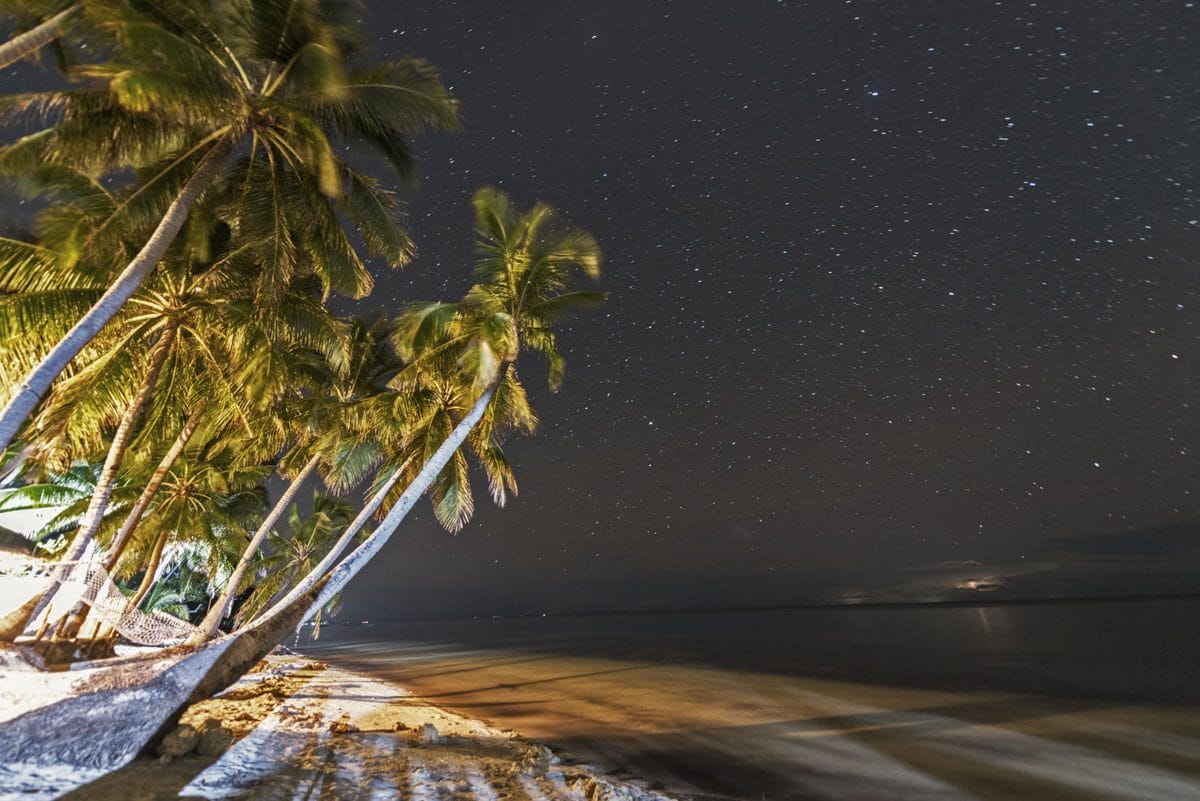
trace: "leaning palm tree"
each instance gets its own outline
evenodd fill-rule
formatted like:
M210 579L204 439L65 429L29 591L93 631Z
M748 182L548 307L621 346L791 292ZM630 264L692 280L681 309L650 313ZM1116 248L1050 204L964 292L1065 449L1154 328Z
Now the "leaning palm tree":
M453 311L417 310L408 318L414 323L402 341L432 364L442 354L456 353L463 367L468 367L478 394L466 416L457 422L451 434L425 462L423 468L377 529L331 572L317 577L306 592L276 604L268 612L235 633L198 648L175 650L154 665L146 665L145 677L134 689L105 696L121 715L121 738L110 738L92 750L98 763L114 768L134 757L159 730L188 705L226 688L296 628L309 610L323 608L382 546L415 501L428 490L475 426L485 420L503 380L522 348L540 350L550 356L552 383L561 380L563 364L554 342L551 323L567 311L595 303L603 297L597 293L576 293L571 288L578 271L595 278L599 270L599 254L591 237L552 226L548 209L539 207L531 214L517 214L495 190L477 194L476 208L481 236L480 282ZM73 699L35 711L8 723L8 737L0 740L0 757L19 760L24 737L38 737L62 753L77 753L84 742L72 728L75 715L88 714L91 699ZM143 701L150 687L162 703L148 710ZM429 328L440 329L440 334L432 337Z
M580 274L593 280L600 278L600 250L588 233L558 225L552 208L539 203L523 214L496 188L483 188L474 195L477 241L476 283L460 304L425 304L413 306L404 316L404 324L397 338L400 351L412 364L392 381L402 386L433 365L466 367L474 398L435 449L423 452L418 471L371 535L329 573L312 572L264 617L281 611L321 585L311 608L320 609L341 590L384 545L421 496L432 490L478 425L497 426L497 392L510 386L507 382L521 349L533 350L547 357L551 389L557 389L563 379L564 361L558 350L552 325L566 313L596 305L606 297L604 292L575 289ZM446 522L462 509L462 500L445 495L440 515ZM522 416L531 415L525 404L509 403Z
M234 599L266 539L305 481L324 463L326 483L336 489L348 489L358 482L377 459L381 440L395 435L394 427L375 420L366 420L359 406L369 404L387 388L387 382L401 366L388 341L391 332L384 320L371 324L359 319L347 321L348 345L344 370L325 372L325 379L307 399L294 405L290 410L300 418L297 439L284 464L297 472L248 543L229 581L200 625L203 636L214 636L231 608ZM347 424L347 417L359 421L356 429Z
M265 493L260 487L271 468L254 465L241 465L225 460L195 461L184 458L173 468L160 493L160 498L146 519L144 529L148 532L169 532L170 541L188 545L195 552L201 554L211 581L218 584L229 571L249 528L260 519L265 507ZM118 576L131 574L136 566L145 565L153 552L150 542L156 544L155 538L147 537L140 552L131 553L126 565L117 570Z
M471 376L456 370L435 369L434 364L445 358L415 363L404 382L405 389L369 405L364 411L378 421L403 420L404 436L381 447L387 456L377 471L365 504L323 557L275 606L286 604L310 590L335 565L348 546L365 531L372 517L381 517L405 496L405 491L418 480L429 456L436 452L460 420L469 413L476 400L477 390ZM514 429L531 434L538 423L514 369L508 371L497 389L486 413L468 434L464 445L473 453L485 473L494 502L503 508L508 494L518 492L515 477L499 442L505 434ZM437 475L428 491L436 520L447 530L455 534L472 518L474 507L467 456L461 446Z
M238 620L245 622L283 596L292 581L311 572L354 515L353 506L333 495L313 492L311 512L304 515L298 505L293 505L288 512L288 534L273 532L265 549L267 553L256 566L253 589L238 611Z
M256 290L254 265L236 250L214 252L206 237L202 251L215 260L197 264L193 247L165 262L153 279L139 290L102 337L92 342L90 363L58 382L31 428L34 439L53 449L73 451L81 440L102 441L108 424L116 424L90 507L65 559L77 562L97 532L108 505L108 495L144 411L149 411L148 429L163 429L163 409L180 407L179 394L192 394L200 386L220 418L238 417L243 425L249 427L248 396L267 398L275 392L267 385L291 385L268 359L280 349L295 345L320 349L336 362L342 352L341 329L319 299L318 278L294 279L264 300ZM168 469L194 433L205 404L198 403L181 423L168 424L165 435L174 439L110 546L104 567L111 570ZM24 308L52 309L60 296L87 294L87 281L66 270L55 283L43 276L34 290L15 282L22 290L0 302L0 330L23 331ZM47 591L9 615L0 626L0 638L13 638L48 602L63 574L55 574Z
M80 2L64 2L60 0L5 0L0 5L0 10L15 16L21 32L0 45L0 70L33 55L59 38L69 23L77 16L80 9Z
M143 535L135 539L115 573L118 578L130 576L140 568L144 570L143 579L129 603L135 607L150 590L168 544L185 547L199 560L213 585L217 585L230 572L248 528L260 518L265 504L265 493L260 487L270 468L209 457L208 448L201 448L193 455L196 459L182 458L172 468L141 528ZM83 625L86 613L72 623L65 636L74 636Z
M89 20L115 41L111 60L77 70L101 86L5 98L0 107L8 114L50 115L58 123L18 141L0 153L0 169L30 175L53 165L91 173L120 167L139 170L139 189L101 225L80 233L80 245L67 254L34 253L31 269L53 269L56 258L78 259L104 254L112 230L146 229L144 245L120 271L104 294L26 375L0 415L0 450L6 447L53 381L124 305L169 250L198 200L216 184L234 154L244 154L230 176L238 185L230 193L245 241L254 243L267 288L285 284L300 259L312 259L337 291L360 298L370 289L370 277L342 226L340 213L353 224L369 247L395 266L408 260L412 246L395 216L395 199L336 155L335 142L364 143L384 155L403 178L414 170L406 136L429 127L453 128L457 123L457 107L430 66L412 59L363 68L346 66L357 42L346 8L327 2L234 0L213 4L166 0L135 8L119 0L92 0L85 7ZM312 222L300 232L288 224L296 207Z
M302 352L309 347L323 351L329 361L339 362L343 352L342 328L314 294L315 287L300 281L286 288L275 306L261 306L253 289L238 283L243 273L233 270L226 275L202 274L197 282L186 276L167 293L160 293L139 304L137 294L131 304L143 319L170 313L184 318L170 371L148 414L143 434L153 442L174 437L143 488L143 492L109 546L103 567L111 570L170 468L198 432L211 438L223 433L223 449L238 448L240 462L256 464L272 457L277 451L258 428L272 399L307 388L301 371L318 359Z
M241 586L257 555L262 544L273 530L279 519L309 478L315 473L321 462L322 454L318 451L304 451L307 457L296 472L290 476L286 473L281 474L288 479L287 487L260 523L240 553L223 587L217 594L199 628L210 636L217 631L222 620L226 617ZM299 450L291 454L294 458Z

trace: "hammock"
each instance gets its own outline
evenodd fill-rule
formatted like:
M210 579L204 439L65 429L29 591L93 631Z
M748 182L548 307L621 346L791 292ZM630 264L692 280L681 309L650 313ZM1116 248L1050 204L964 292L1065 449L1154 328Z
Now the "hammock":
M158 611L144 612L133 606L101 565L94 560L71 563L46 563L30 561L26 564L34 566L44 575L60 571L62 582L47 610L29 625L34 632L43 619L53 620L69 612L79 601L90 607L90 615L118 632L128 640L139 645L158 646L172 645L182 642L199 630L187 622ZM46 591L51 584L42 582L41 591Z

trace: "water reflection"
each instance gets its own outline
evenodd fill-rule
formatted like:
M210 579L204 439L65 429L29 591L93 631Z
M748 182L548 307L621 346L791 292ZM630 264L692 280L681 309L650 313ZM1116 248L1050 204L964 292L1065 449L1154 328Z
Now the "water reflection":
M313 653L392 679L453 709L480 716L609 767L647 775L675 789L749 799L952 798L1084 800L1103 794L1134 799L1200 799L1200 718L1194 674L1200 603L1172 603L807 610L687 615L646 615L416 624L360 630L331 628Z

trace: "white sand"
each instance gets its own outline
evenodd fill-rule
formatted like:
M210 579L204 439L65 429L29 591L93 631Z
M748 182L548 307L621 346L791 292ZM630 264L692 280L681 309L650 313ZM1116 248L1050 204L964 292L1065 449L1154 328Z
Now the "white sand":
M127 799L133 801L173 798L319 798L324 799L394 798L452 801L667 801L666 797L639 786L602 776L591 766L563 764L546 749L466 717L435 707L397 686L298 657L271 657L226 693L189 709L182 722L198 725L213 717L235 732L236 741L221 757L185 756L167 760L141 759L104 777L49 770L41 777L25 776L19 795L6 796L0 783L0 797L48 798L75 788L70 799Z

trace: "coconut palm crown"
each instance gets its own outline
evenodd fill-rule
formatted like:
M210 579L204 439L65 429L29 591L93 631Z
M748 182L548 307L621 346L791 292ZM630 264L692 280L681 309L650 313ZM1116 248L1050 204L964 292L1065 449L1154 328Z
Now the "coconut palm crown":
M306 268L318 274L329 291L362 298L371 288L371 277L339 220L349 220L369 249L397 267L410 258L412 245L400 224L395 197L340 157L341 144L363 144L383 155L401 178L412 178L413 164L407 137L426 128L455 128L458 109L430 65L414 58L361 67L353 65L358 40L348 5L320 0L226 0L220 2L92 0L83 7L90 23L114 41L109 60L75 69L81 88L12 96L0 100L0 116L49 121L49 125L0 150L0 169L13 175L38 175L50 168L94 176L115 170L136 172L139 186L99 223L84 230L64 249L25 255L32 269L47 269L58 260L115 259L88 269L117 276L104 294L23 381L0 416L0 449L4 449L55 377L123 306L175 242L195 204L227 175L223 190L234 232L260 270L259 288L269 296ZM133 230L146 231L135 256L112 245Z
M471 509L445 489L448 466L454 483L459 483L460 448L474 440L494 446L503 428L532 424L532 413L527 403L512 396L502 403L504 393L518 388L513 367L522 348L536 351L548 358L550 387L556 390L564 376L564 364L552 325L569 312L593 306L605 299L607 293L577 288L581 278L596 280L600 271L600 250L591 234L559 224L552 208L540 203L527 212L519 212L504 193L491 187L479 190L473 198L477 238L476 283L459 304L429 303L413 305L401 316L394 339L398 350L409 363L390 383L397 388L420 388L428 373L470 383L472 404L433 404L434 414L450 410L454 424L439 442L430 437L416 455L418 469L374 531L350 554L333 566L345 543L340 540L314 570L262 617L269 619L309 592L316 592L312 613L324 607L383 547L422 495L433 492L438 518L453 531ZM496 495L511 475L507 463L490 465L483 459ZM406 460L370 501L373 506L414 463Z
M502 365L514 364L521 349L536 351L548 361L550 390L556 391L563 380L565 364L558 347L553 325L566 314L598 305L608 296L604 291L577 289L581 278L598 280L600 273L600 249L590 233L561 225L554 210L541 202L525 213L518 210L505 193L491 186L478 190L473 197L477 236L475 274L478 280L460 303L417 303L408 308L395 338L400 353L420 370L432 361L449 356L469 371L480 385L487 383ZM416 369L403 372L392 383L401 385Z

